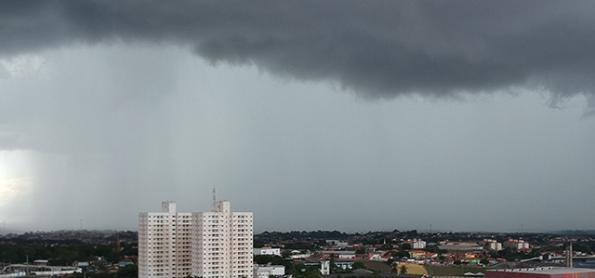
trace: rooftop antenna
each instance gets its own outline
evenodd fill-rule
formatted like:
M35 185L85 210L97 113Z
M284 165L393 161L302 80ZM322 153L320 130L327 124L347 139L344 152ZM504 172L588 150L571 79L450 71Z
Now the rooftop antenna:
M216 189L213 185L212 194L212 206L214 210L216 207Z

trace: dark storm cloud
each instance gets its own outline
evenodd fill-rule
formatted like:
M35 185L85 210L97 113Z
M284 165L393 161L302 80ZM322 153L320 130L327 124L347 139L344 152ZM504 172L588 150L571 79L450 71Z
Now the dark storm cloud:
M269 72L305 80L331 80L366 97L388 97L411 92L440 96L460 92L484 92L521 87L550 91L555 99L580 93L590 94L594 93L595 45L595 2L587 1L297 1L1 1L0 6L0 52L5 55L77 43L162 43L189 46L199 55L214 63L253 64Z

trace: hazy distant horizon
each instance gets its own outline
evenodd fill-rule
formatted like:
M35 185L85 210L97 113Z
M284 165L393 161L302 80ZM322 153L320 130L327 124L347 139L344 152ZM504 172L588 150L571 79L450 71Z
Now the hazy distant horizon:
M468 231L460 230L462 231L446 230L430 230L402 229L396 229L400 232L407 232L415 230L421 234L450 233L461 233L480 234L484 233L491 234L565 234L569 232L590 233L595 233L595 230L591 229L579 229L543 231ZM18 229L12 230L0 230L0 235L15 234L57 232L103 232L107 233L128 232L137 232L137 229L64 229L42 230L22 230ZM278 233L301 232L339 232L347 234L360 234L380 232L381 233L395 231L393 230L379 230L357 231L327 230L262 230L264 231L255 230L254 234L261 234L266 232L273 233L280 232Z

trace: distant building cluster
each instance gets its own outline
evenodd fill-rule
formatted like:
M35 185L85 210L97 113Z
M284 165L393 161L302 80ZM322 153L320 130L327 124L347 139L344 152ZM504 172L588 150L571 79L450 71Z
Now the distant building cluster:
M484 241L484 245L487 250L494 251L501 251L503 248L503 244L493 239L485 239Z
M504 247L506 248L510 248L514 250L529 250L530 248L530 244L527 242L521 239L510 239L504 242Z
M229 201L214 201L212 210L205 212L179 212L174 201L162 202L161 211L139 213L138 232L118 232L110 234L99 232L79 232L31 233L0 237L0 256L4 256L0 268L0 278L29 277L47 277L111 275L117 277L170 278L248 278L363 277L441 277L490 278L595 278L594 271L575 269L595 260L595 253L588 248L595 238L589 235L570 239L566 236L541 234L491 233L419 233L415 231L400 231L357 233L350 234L337 231L305 231L253 233L253 214L249 212L233 212ZM49 258L25 257L25 263L13 264L21 251L4 251L21 243L31 241L47 242L42 248L56 244L69 244L73 239L83 239L86 245L78 246L84 250L98 249L101 254L81 257L68 261L59 259L66 253L56 254ZM65 266L51 266L58 263Z
M265 255L282 253L284 257L291 260L293 266L304 267L295 271L306 272L316 268L321 275L346 275L346 277L363 277L376 275L369 270L382 271L391 275L418 276L484 277L485 267L506 263L508 259L503 256L530 257L531 247L527 241L519 238L515 239L499 235L488 234L471 236L460 234L430 234L387 232L381 236L377 233L371 232L365 235L352 235L348 236L333 232L326 233L322 232L303 233L288 233L284 239L275 234L270 234L265 248L254 248L254 255ZM287 246L308 246L308 243L314 245L310 248L280 249ZM268 272L267 267L258 272L264 277ZM508 247L512 252L499 252ZM333 235L337 235L339 239L327 239ZM325 238L317 241L316 236ZM541 261L543 258L533 258ZM270 246L277 246L281 248L274 248ZM388 270L382 268L388 266Z

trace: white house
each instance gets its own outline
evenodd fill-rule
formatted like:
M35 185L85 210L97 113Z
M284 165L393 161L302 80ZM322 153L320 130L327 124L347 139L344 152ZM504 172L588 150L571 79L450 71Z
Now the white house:
M422 249L426 248L426 242L420 239L414 239L409 242L411 245L412 249Z
M281 249L279 248L264 247L262 248L254 248L253 251L253 255L270 255L281 256Z
M285 266L281 265L255 265L254 268L254 278L268 278L271 276L281 276L285 275Z

